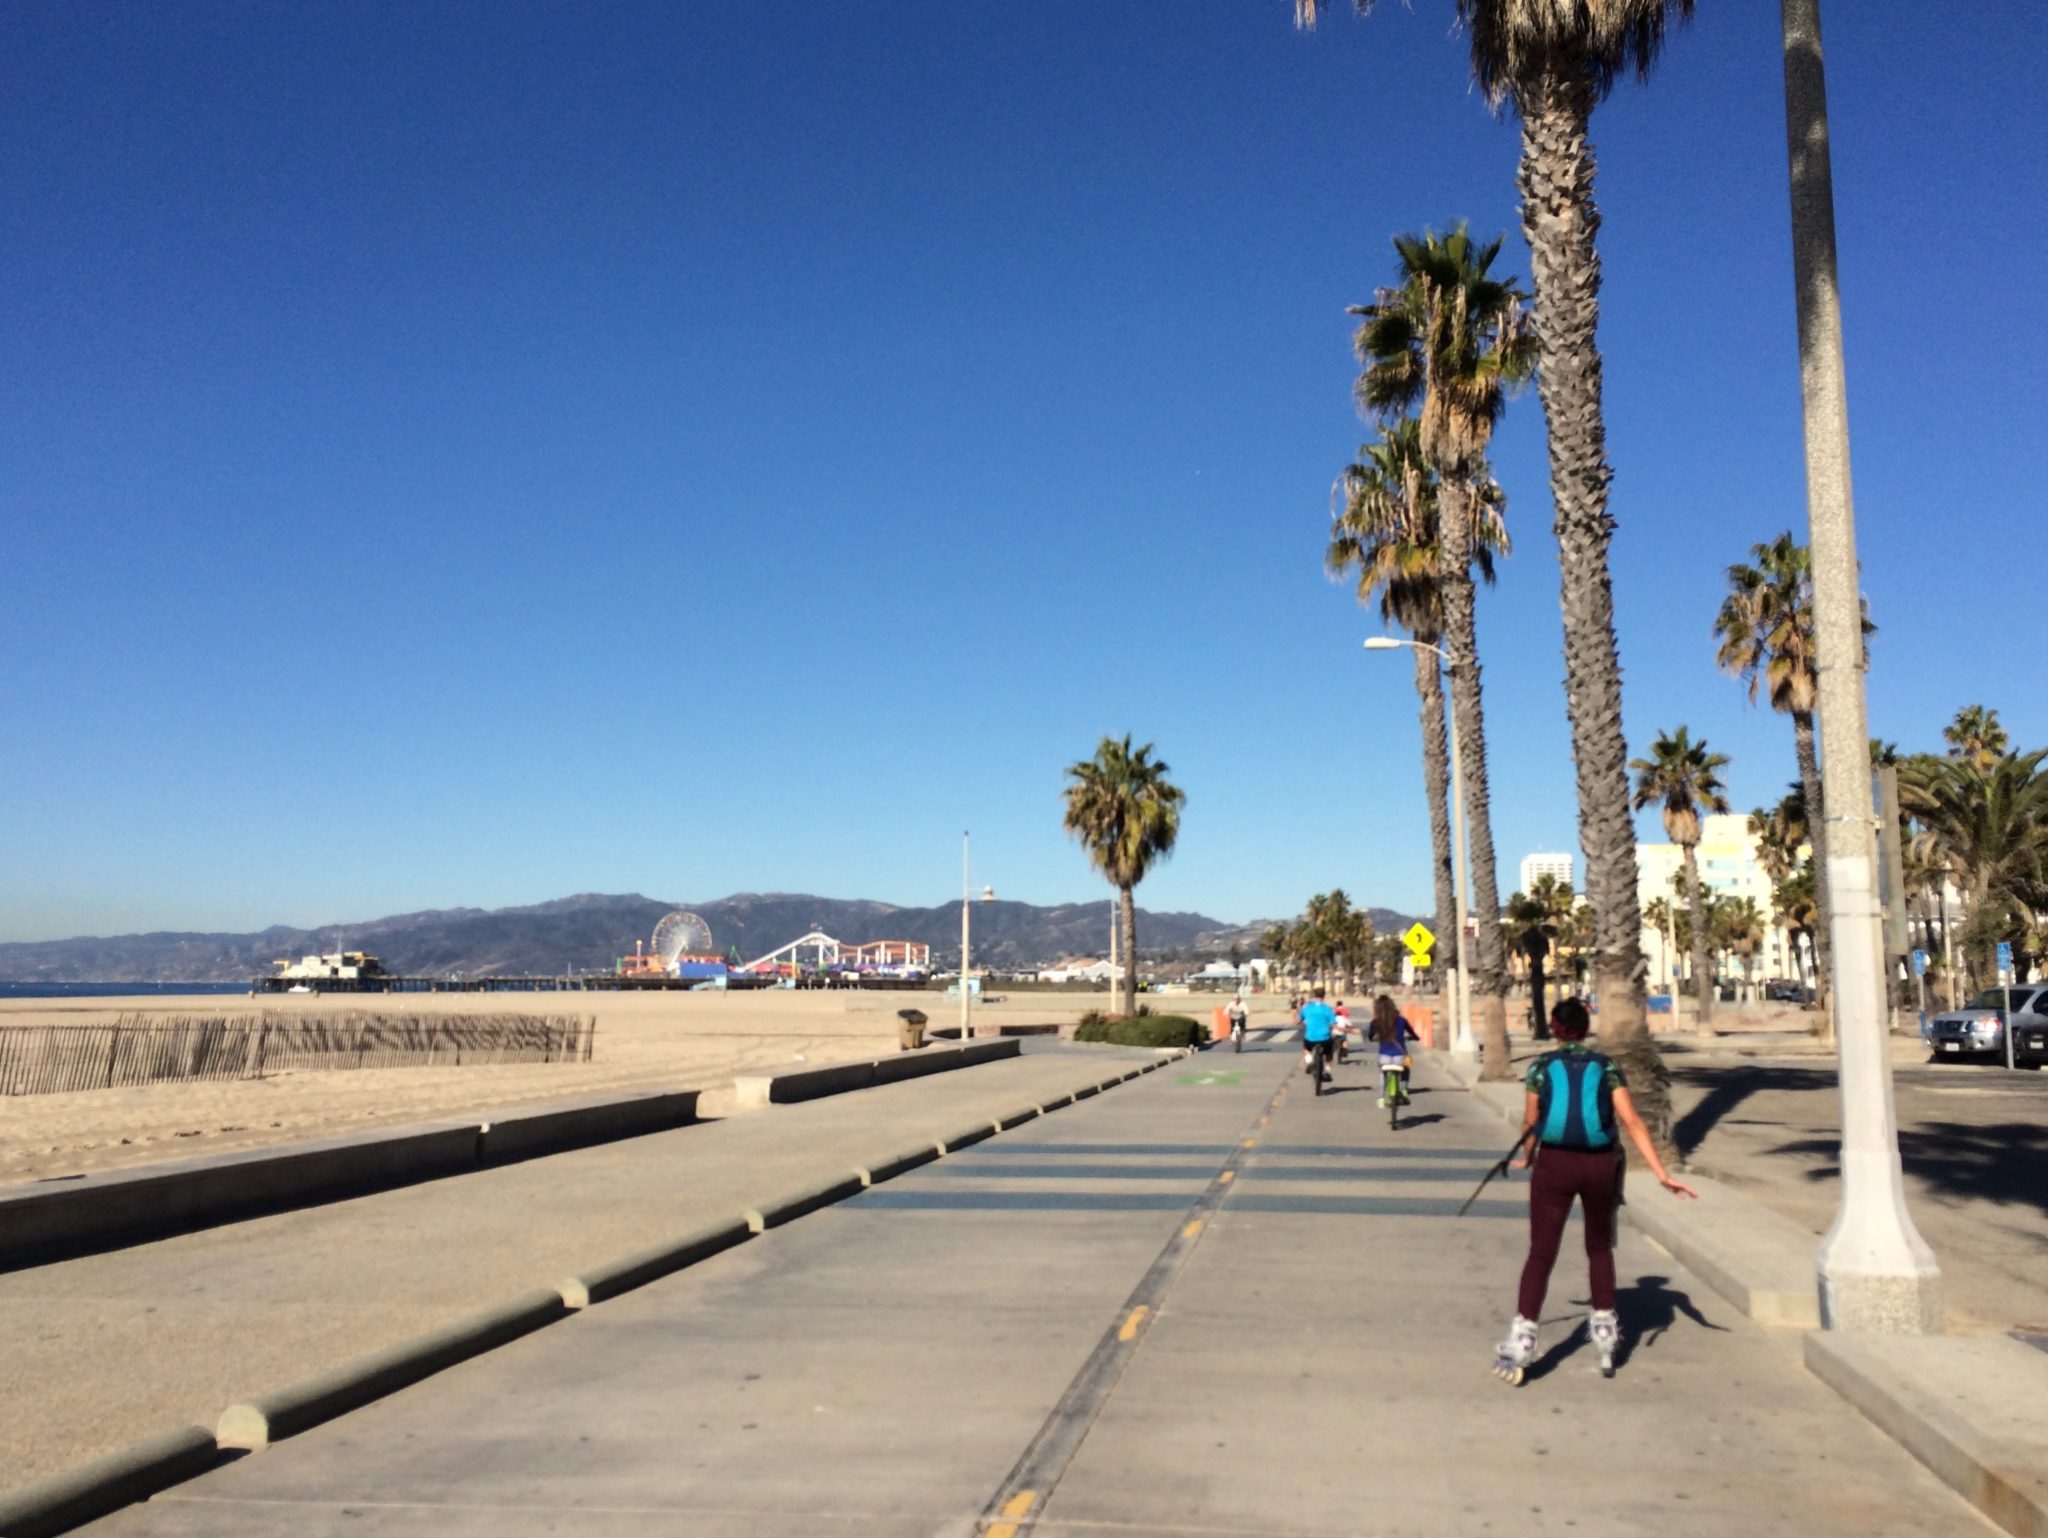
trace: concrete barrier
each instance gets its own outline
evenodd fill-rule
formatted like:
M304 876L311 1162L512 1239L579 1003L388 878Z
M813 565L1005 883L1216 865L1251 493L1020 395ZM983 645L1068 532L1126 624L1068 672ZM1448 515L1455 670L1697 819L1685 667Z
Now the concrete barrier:
M1629 1182L1633 1195L1621 1210L1630 1222L1755 1322L1769 1327L1812 1330L1820 1327L1817 1262L1820 1240L1799 1225L1733 1189L1700 1175L1685 1177L1700 1192L1698 1202L1671 1201L1646 1175Z
M484 1163L497 1163L673 1129L695 1122L699 1091L653 1091L621 1097L595 1098L507 1111L483 1123L479 1129L478 1159Z
M741 1215L752 1232L762 1232L859 1193L865 1186L859 1174L836 1176L818 1184L762 1201L744 1209Z
M566 1308L580 1309L644 1285L746 1241L755 1232L744 1216L715 1222L584 1271L558 1285L557 1290Z
M568 1310L559 1291L552 1289L525 1294L504 1304L361 1357L258 1398L229 1405L221 1417L215 1434L221 1448L258 1450L567 1316Z
M149 1439L0 1496L0 1538L44 1538L76 1527L208 1470L221 1459L215 1436L200 1426L187 1426Z
M2048 1355L2009 1337L1917 1337L1815 1332L1804 1338L1806 1366L1995 1523L2021 1538L2048 1538L2048 1435L2039 1412L2048 1402Z
M1016 1039L975 1040L963 1046L934 1046L871 1060L860 1060L769 1075L740 1076L734 1080L737 1109L761 1109L776 1104L794 1103L1019 1055L1022 1043Z
M471 1169L478 1160L479 1127L473 1121L364 1132L340 1138L225 1154L39 1184L0 1193L0 1266L39 1264L70 1253Z
M901 1152L856 1168L855 1173L865 1185L872 1186L936 1160L941 1152L936 1143L926 1143L911 1147Z

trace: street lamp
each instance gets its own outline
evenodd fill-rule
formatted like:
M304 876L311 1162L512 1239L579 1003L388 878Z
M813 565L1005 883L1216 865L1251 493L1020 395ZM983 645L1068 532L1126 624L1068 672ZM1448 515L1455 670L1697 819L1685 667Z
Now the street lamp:
M1367 651L1384 651L1405 648L1431 653L1446 666L1446 713L1449 721L1451 772L1456 939L1456 967L1455 996L1452 1008L1452 1051L1469 1054L1477 1052L1469 1011L1470 986L1466 939L1467 909L1466 876L1466 830L1462 791L1462 766L1456 714L1449 696L1448 655L1434 644L1388 636L1367 637L1362 644Z
M962 951L959 982L960 994L960 1035L963 1045L972 1036L969 967L972 898L969 882L969 834L963 831L963 842ZM980 900L985 903L993 902L994 896L992 887L984 885Z

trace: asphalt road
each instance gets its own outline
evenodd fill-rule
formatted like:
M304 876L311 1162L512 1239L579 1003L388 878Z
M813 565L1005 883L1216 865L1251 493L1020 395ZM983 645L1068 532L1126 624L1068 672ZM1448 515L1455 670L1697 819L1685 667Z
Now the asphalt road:
M1943 1267L1952 1328L2048 1331L2048 1072L1943 1063L1897 1066L1894 1071L1902 1158L1911 1213ZM1673 1055L1675 1139L1694 1167L1737 1185L1821 1236L1834 1218L1838 1195L1839 1099L1833 1065L1811 1059L1756 1059L1701 1052Z

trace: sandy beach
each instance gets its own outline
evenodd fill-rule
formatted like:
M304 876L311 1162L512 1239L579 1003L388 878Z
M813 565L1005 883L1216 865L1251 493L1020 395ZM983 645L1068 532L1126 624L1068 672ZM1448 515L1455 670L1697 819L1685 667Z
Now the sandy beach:
M283 1072L259 1080L170 1084L0 1098L0 1186L537 1103L647 1088L697 1088L707 1118L729 1113L733 1076L873 1055L897 1049L898 1009L922 1008L934 1027L957 1024L958 1006L937 993L764 991L743 993L612 993L143 997L0 1000L0 1028L56 1024L110 1024L123 1013L218 1015L284 1007L314 1013L372 1008L397 1012L590 1014L599 1021L591 1063ZM1071 1023L1085 1011L1106 1005L1103 994L1016 994L976 1008L981 1023ZM1194 1000L1205 1014L1213 1000Z

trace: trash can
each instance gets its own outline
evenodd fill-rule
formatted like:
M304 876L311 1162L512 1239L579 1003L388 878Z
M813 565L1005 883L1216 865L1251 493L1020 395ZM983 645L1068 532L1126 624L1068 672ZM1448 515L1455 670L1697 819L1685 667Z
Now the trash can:
M897 1011L900 1021L900 1046L902 1050L916 1050L924 1047L924 1031L927 1021L926 1013L916 1009L905 1009Z

